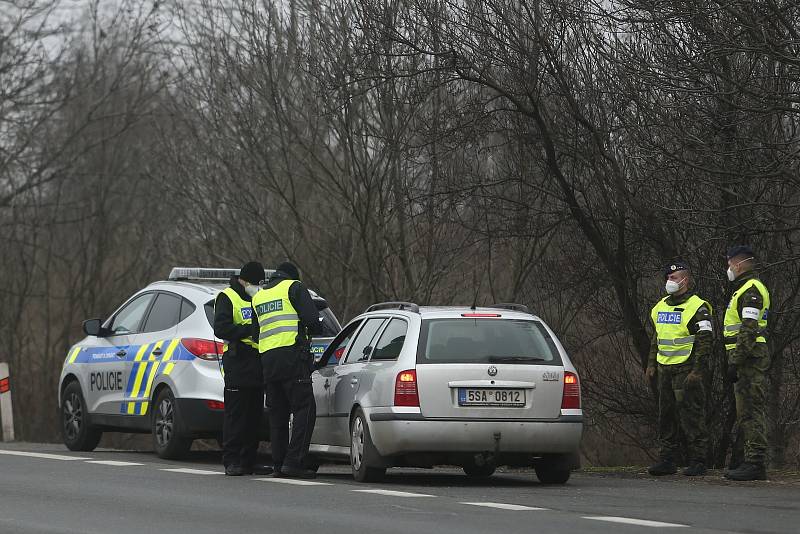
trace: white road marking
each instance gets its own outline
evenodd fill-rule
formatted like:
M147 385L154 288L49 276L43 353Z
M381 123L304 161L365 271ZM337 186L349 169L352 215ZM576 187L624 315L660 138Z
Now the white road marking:
M325 482L321 482L309 480L296 479L282 478L257 478L253 480L260 481L302 486L329 486L334 484Z
M350 490L354 492L364 493L375 494L387 496L408 498L419 497L436 497L433 495L417 493L413 493L398 491L378 489L374 489L370 490Z
M655 521L645 520L631 518L608 516L585 516L583 519L627 524L657 528L687 528L688 525Z
M16 456L30 457L65 461L86 460L91 460L91 457L82 457L61 455L46 453L41 453L0 449L0 454Z
M519 511L539 511L550 510L546 508L534 507L530 507L521 505L501 503L485 502L460 502L459 504L474 506L493 508L500 509Z
M87 463L104 465L115 466L141 466L146 464L141 463L121 461L107 460L91 460L86 462Z
M175 468L171 469L160 469L161 471L179 473L189 474L206 475L221 475L225 474L221 471L215 471L205 470L186 468Z

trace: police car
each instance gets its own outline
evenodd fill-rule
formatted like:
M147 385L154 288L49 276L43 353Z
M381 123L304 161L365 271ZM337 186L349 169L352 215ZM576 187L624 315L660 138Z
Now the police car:
M223 414L223 372L221 357L224 344L213 335L214 302L218 293L229 285L230 276L238 274L238 269L176 268L172 270L167 280L152 283L129 298L107 320L89 319L82 324L87 336L68 350L59 381L59 405L64 443L71 451L90 451L96 447L104 431L152 433L154 449L161 458L178 458L188 450L195 438L221 438ZM313 338L311 351L319 356L342 327L322 297L310 291L319 311L326 337ZM262 425L262 436L269 435L266 416ZM272 271L264 271L267 279Z

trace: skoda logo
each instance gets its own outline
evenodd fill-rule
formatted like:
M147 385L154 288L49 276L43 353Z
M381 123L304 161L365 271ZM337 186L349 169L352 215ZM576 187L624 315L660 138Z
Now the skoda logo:
M488 368L487 372L489 376L496 376L498 371L496 367L496 366L493 365Z

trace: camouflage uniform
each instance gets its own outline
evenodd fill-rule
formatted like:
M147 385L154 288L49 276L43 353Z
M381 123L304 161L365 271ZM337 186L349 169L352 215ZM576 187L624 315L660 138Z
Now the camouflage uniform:
M728 351L728 362L737 366L738 381L734 385L738 429L734 455L740 457L742 449L744 462L764 465L767 447L766 403L766 374L772 361L766 344L755 342L759 332L758 321L751 319L743 319L741 329L737 336L735 349ZM764 298L756 287L751 287L739 299L739 312L741 317L743 307L764 309ZM740 276L735 282L734 291L753 278L758 278L755 272L749 272Z
M657 367L658 380L659 414L659 434L660 456L663 460L675 461L679 457L680 447L679 430L682 429L688 444L688 460L704 463L708 448L708 435L706 419L706 400L703 379L687 383L687 377L693 370L704 376L713 345L713 332L706 330L700 330L697 324L703 321L712 321L712 316L708 306L702 305L688 324L689 331L695 338L691 355L686 362L673 365L657 364L658 342L658 334L654 333L651 344L648 367ZM694 293L690 291L682 295L669 297L666 302L672 306L677 306L689 299Z

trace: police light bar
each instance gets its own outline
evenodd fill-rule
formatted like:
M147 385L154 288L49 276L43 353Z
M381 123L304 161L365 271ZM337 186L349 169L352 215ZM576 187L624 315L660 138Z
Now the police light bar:
M198 281L212 281L227 282L231 277L239 274L241 269L221 268L180 267L174 267L169 274L168 280L179 281L185 281L189 280ZM265 280L269 278L275 270L265 270Z

